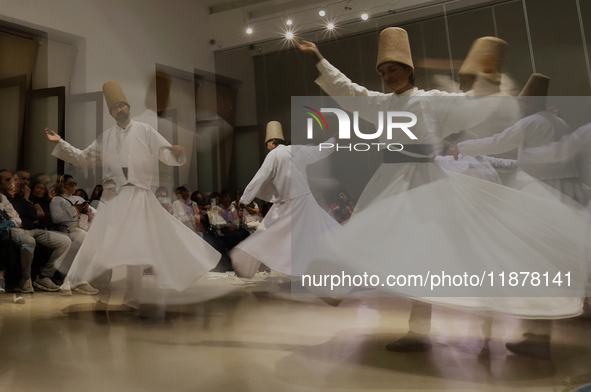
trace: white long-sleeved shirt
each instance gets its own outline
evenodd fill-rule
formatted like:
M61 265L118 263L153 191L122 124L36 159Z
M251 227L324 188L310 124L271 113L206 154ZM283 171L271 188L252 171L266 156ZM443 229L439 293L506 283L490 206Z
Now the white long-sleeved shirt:
M185 206L188 205L185 201L179 200L174 201L172 207L173 205L173 216L182 222L193 230L195 230L194 218L199 216L199 208L197 204L193 201L189 199L188 201L194 213L192 216L186 214Z
M591 123L580 127L570 134L563 137L558 141L549 143L543 146L524 149L521 153L520 157L522 162L529 165L540 164L547 164L564 165L574 160L579 164L580 175L583 182L591 187Z
M490 82L480 80L477 84L479 91L473 91L469 94L459 93L452 93L436 90L425 91L415 87L400 94L373 91L355 83L326 60L322 59L316 66L321 75L315 81L326 93L332 97L346 110L359 112L359 116L379 127L377 111L407 111L417 115L417 124L411 129L417 140L410 139L402 132L394 133L392 140L386 140L386 132L381 133L380 142L395 142L405 144L438 144L442 138L465 129L470 129L485 123L498 122L496 118L500 108L505 109L511 97L488 97L491 93ZM336 97L366 97L367 99L351 99ZM492 92L498 91L497 87Z
M242 204L249 205L257 197L263 200L269 201L273 199L279 202L306 194L311 192L309 187L306 170L307 166L327 157L334 152L335 148L319 150L319 146L303 146L299 145L291 146L279 145L267 155L261 167L245 189L240 201ZM335 144L335 139L331 138L324 143Z
M518 148L518 168L540 180L546 180L578 177L579 173L574 162L566 162L561 165L551 164L529 164L520 159L523 150L530 147L542 146L558 139L568 133L568 127L563 120L545 111L541 111L524 118L502 132L491 137L482 139L470 140L458 143L457 147L460 153L465 156L473 156L498 154Z
M1 210L5 211L8 215L11 221L15 223L16 227L21 227L22 223L22 222L18 213L10 202L7 197L2 194L0 194L0 210Z
M186 154L177 157L167 148L172 145L150 125L131 120L125 131L116 125L106 131L86 149L82 150L75 148L64 140L60 141L53 150L52 155L76 166L91 166L97 163L102 163L104 179L114 180L118 188L129 183L144 189L150 190L153 176L155 171L154 158L158 158L164 163L171 166L180 166L187 162ZM122 168L128 168L127 179Z
M78 210L73 205L84 203L84 199L78 196L72 195L61 195L53 198L50 204L50 208L51 218L54 224L68 226L77 224L80 217ZM88 206L91 212L96 212L95 208Z

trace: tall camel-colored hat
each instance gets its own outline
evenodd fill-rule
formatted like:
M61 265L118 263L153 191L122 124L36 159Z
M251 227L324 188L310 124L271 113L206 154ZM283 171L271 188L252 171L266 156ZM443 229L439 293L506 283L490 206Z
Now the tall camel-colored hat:
M109 81L103 84L103 91L106 103L109 110L116 104L120 102L125 102L129 106L130 106L128 101L120 85L117 81Z
M546 76L538 73L533 73L530 77L528 81L523 89L518 96L519 99L528 102L541 106L545 106L548 93L550 79Z
M267 124L266 131L265 143L272 139L278 139L285 140L283 135L281 123L277 121L271 121Z
M396 27L391 27L383 30L380 34L376 70L384 63L389 62L397 62L409 66L414 70L414 66L408 37L408 33L404 29Z
M505 57L508 45L505 41L495 37L483 37L476 40L473 44L462 66L458 72L458 76L479 75L487 79L496 84L500 84L501 80L501 75L500 70Z

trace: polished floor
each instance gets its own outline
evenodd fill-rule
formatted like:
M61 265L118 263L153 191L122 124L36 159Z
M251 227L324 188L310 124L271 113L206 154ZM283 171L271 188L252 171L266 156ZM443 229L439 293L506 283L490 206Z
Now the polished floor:
M427 353L390 353L383 346L406 333L410 303L407 299L347 299L335 308L315 298L294 298L280 283L286 278L264 275L248 283L224 274L210 274L185 293L167 295L165 300L151 288L149 276L145 278L144 296L147 303L138 313L120 310L121 297L116 288L108 313L95 312L93 297L80 295L67 297L43 292L25 296L26 304L12 304L10 294L0 295L0 391L238 391L563 391L565 379L591 372L591 321L580 318L555 321L551 361L537 360L513 355L504 348L504 341L518 339L521 333L519 319L495 318L490 359L477 358L482 344L481 322L478 316L439 307L434 308L432 332L433 349Z

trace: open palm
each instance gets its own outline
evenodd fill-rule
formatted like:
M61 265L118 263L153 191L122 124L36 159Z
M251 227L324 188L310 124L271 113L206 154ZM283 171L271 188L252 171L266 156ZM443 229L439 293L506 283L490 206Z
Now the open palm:
M303 40L295 40L295 42L297 49L304 53L314 54L317 52L317 48L315 44L311 42Z
M57 134L53 131L49 131L49 129L47 128L45 128L45 132L48 139L50 141L54 143L57 143L62 139L60 135Z

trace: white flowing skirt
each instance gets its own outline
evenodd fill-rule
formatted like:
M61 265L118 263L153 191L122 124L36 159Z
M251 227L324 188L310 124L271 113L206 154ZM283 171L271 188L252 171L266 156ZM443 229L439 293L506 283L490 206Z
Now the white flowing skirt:
M544 197L527 193L464 175L447 172L449 177L374 203L352 218L328 244L314 261L309 271L310 275L331 274L363 274L384 276L405 271L418 274L458 271L479 272L495 272L496 282L495 291L489 291L488 297L479 287L466 290L467 296L435 297L430 294L418 296L415 288L385 285L373 288L383 292L412 297L425 302L528 318L555 318L570 317L580 314L589 270L588 253L588 215L561 203L552 196ZM547 297L517 296L505 277L505 287L500 287L499 272L543 272L557 270L570 273L572 288L546 287ZM351 289L341 288L336 291L325 285L313 288L317 295L340 297L347 295Z
M364 189L355 207L353 215L357 214L373 203L429 183L446 177L443 171L435 162L430 163L383 163L374 174Z
M312 194L308 193L283 202L274 204L267 214L257 230L233 249L230 256L235 270L242 277L251 278L256 273L261 262L276 271L294 276L299 276L306 271L310 262L319 252L330 237L342 229L339 223L318 205Z
M217 251L164 209L150 191L134 186L124 186L113 199L100 206L86 237L69 271L64 284L66 288L90 281L107 271L119 266L137 266L152 267L158 287L164 289L184 290L216 266L221 256Z

